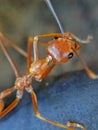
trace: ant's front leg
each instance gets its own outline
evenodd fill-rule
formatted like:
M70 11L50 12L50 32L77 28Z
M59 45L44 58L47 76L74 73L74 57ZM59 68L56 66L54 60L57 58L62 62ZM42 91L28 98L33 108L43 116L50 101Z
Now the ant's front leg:
M15 108L15 106L19 103L20 99L20 98L17 97L8 107L4 109L5 104L4 106L4 100L3 99L7 96L9 95L17 89L15 87L11 87L13 88L10 88L6 90L4 90L4 91L0 93L0 120L2 118L14 108Z
M37 35L34 37L29 37L28 40L28 45L27 49L28 47L27 52L27 57L28 55L27 60L27 73L29 73L29 70L33 59L33 62L35 62L39 59L38 52L38 48L37 44L42 44L46 45L44 41L43 43L42 39L41 41L40 38L49 37L60 37L63 35L60 33L51 33L49 34ZM34 60L32 57L32 44L33 46L33 50Z
M34 37L33 44L34 57L34 61L37 61L38 59L38 50L37 43L39 42L39 38L48 37L61 37L63 35L60 33L51 33L49 34L37 35Z
M49 123L50 124L55 125L55 126L63 128L67 130L74 130L76 129L71 127L78 127L82 129L82 130L86 130L84 126L80 124L71 122L67 122L69 123L66 125L56 122L42 116L39 111L38 108L37 98L35 93L33 90L31 93L32 101L34 108L34 112L37 118L38 118L44 121Z

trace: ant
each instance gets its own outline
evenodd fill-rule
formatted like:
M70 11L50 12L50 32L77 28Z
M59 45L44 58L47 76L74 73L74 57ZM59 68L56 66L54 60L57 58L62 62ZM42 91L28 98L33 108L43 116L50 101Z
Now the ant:
M55 66L55 65L59 63L63 63L69 61L70 58L72 58L74 53L80 58L80 57L77 52L80 48L80 46L78 42L81 41L81 43L85 43L89 42L90 38L89 36L88 39L84 41L83 39L83 41L79 39L71 33L68 32L64 34L64 37L62 37L62 34L58 33L46 34L42 35L38 35L33 38L34 37L29 37L28 42L28 51L27 53L25 52L21 49L13 42L6 37L1 33L0 34L0 45L4 53L12 67L15 73L16 77L15 83L13 87L3 91L0 94L0 118L2 118L13 109L16 107L16 106L20 101L23 95L23 91L24 89L29 93L31 94L32 101L34 108L34 112L36 116L37 117L44 121L62 128L64 128L68 130L75 130L72 128L69 127L72 126L83 128L81 129L85 130L85 129L82 125L75 123L69 122L67 127L64 125L53 121L43 117L40 113L38 109L37 97L32 87L32 78L35 78L36 81L42 81L50 72ZM27 69L26 74L22 75L19 72L17 67L15 63L11 57L6 47L5 43L8 43L20 53L26 57L27 57ZM42 37L55 37L57 38L49 41L48 41L46 45L47 57L42 59L39 59L37 44L42 42L38 39ZM16 98L7 108L3 109L4 107L4 103L3 99L14 91L16 91ZM98 76L93 73L87 66L83 61L81 61L83 66L87 73L91 78L97 78ZM32 58L32 54L31 56L32 50L32 44L33 42L34 58Z
M13 109L17 106L21 99L22 98L24 89L31 95L32 102L34 109L34 113L36 117L44 121L59 127L63 128L67 130L74 130L76 129L71 127L78 127L84 130L86 130L84 126L80 124L72 122L68 122L68 124L66 125L56 122L42 116L39 111L37 97L33 89L32 85L32 81L33 77L36 81L42 81L58 63L64 63L68 61L72 58L75 53L81 62L85 70L90 77L95 79L98 78L98 76L93 73L88 67L84 61L82 60L77 52L80 48L80 44L78 43L89 43L92 38L91 36L87 36L89 37L85 40L82 40L77 37L73 34L68 32L65 33L55 33L45 34L41 35L37 35L34 37L29 37L28 40L27 49L27 53L19 47L12 41L0 32L0 45L13 70L15 74L16 78L15 83L12 88L7 89L1 92L0 95L0 119L7 115L12 109ZM18 68L15 63L7 49L6 45L7 43L15 49L21 54L27 58L27 66L26 73L24 74L20 74ZM4 98L14 92L15 90L16 92L16 98L8 107L4 108ZM38 48L37 44L43 44L43 42L46 47L46 50L47 54L46 58L39 59ZM56 39L51 40L46 43L40 39L42 38L46 38L48 37L52 37ZM33 58L32 55L32 50L33 52ZM33 47L33 51L32 49Z

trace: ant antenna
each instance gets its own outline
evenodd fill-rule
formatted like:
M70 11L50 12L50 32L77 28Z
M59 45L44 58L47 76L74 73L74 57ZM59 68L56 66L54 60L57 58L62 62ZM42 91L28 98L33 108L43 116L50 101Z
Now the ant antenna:
M50 0L44 0L52 13L54 17L55 18L58 25L63 36L64 36L64 30L62 26L62 24L56 13Z

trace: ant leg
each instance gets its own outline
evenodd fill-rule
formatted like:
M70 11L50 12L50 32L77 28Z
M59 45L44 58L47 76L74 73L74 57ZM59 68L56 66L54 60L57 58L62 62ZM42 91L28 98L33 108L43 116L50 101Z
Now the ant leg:
M33 37L29 37L28 39L27 50L28 57L27 58L27 73L29 73L29 69L31 64L33 60L32 55L32 49Z
M22 55L27 58L27 54L24 50L17 46L18 45L4 35L0 32L0 40L1 38L4 42L5 43L10 45L11 46Z
M34 61L35 63L38 59L38 49L37 44L40 43L44 45L45 45L45 42L44 42L40 40L39 39L39 38L46 37L59 37L63 35L60 33L50 33L52 34L48 34L38 35L33 38L34 37L29 37L28 42L28 52L27 65L27 72L29 72L29 69L31 64L31 60L32 46L33 43L33 50L34 52L33 51L34 55Z
M7 96L13 92L14 90L15 92L15 87L11 87L13 88L10 88L6 90L4 90L4 91L0 93L0 113L2 111L4 107L4 103L3 98Z
M2 118L13 109L16 107L20 100L19 98L16 98L9 106L2 111L2 109L0 109L1 110L0 113L0 120ZM0 103L2 104L3 107L4 102L3 104L3 100L0 99Z
M5 55L13 69L15 73L16 77L20 76L19 75L19 72L17 67L10 55L7 49L3 40L1 38L0 40L0 45Z
M4 98L12 93L13 92L16 90L15 86L11 88L5 90L0 93L0 118L3 118L8 112L11 111L18 103L19 102L19 98L15 99L8 107L4 109L4 101L3 101ZM4 109L4 110L3 109Z
M32 47L34 40L34 38L33 37L29 37L28 39L27 50L27 73L29 73L29 69L33 60L34 60L32 56ZM47 45L46 44L44 41L40 40L37 41L37 42L43 45ZM34 55L38 55L38 53L34 54ZM34 48L33 46L34 50L36 50L35 48ZM37 51L35 51L35 52L36 52ZM37 56L37 57L38 57L39 56Z
M91 36L89 34L86 40L82 40L73 34L71 34L72 36L77 42L85 44L86 43L88 43L94 38Z
M37 44L39 40L39 38L48 37L62 37L62 34L60 33L52 33L48 34L36 35L33 39L32 37L33 45L34 57L34 61L37 61L38 59L38 49ZM71 34L69 33L64 33L64 36Z
M36 35L35 37L41 38L46 37L62 37L62 34L60 33L52 33L48 34ZM66 33L65 32L65 34L66 34Z
M37 43L41 42L39 40L39 38L46 37L59 37L63 35L60 33L52 33L50 34L37 35L34 37L32 41L33 41L33 45L34 57L34 62L38 60L38 50Z
M76 127L80 128L84 130L86 130L86 128L82 125L77 123L71 122L70 121L66 124L71 127Z
M9 95L17 89L14 87L7 89L1 92L0 93L0 99L2 99Z
M34 112L37 118L38 118L44 121L56 126L59 127L63 128L67 130L74 130L76 129L71 127L79 127L83 129L84 130L86 130L85 127L77 123L70 123L69 121L68 125L64 125L62 124L51 120L42 116L38 110L38 106L37 99L36 95L34 91L31 92L32 101L34 108Z
M93 72L87 65L77 52L73 49L73 50L80 61L88 76L93 79L97 79L98 77L98 75Z
M34 61L35 63L38 59L38 49L37 44L39 43L45 45L46 45L45 42L42 41L37 38L40 36L36 36L33 38L34 37L29 37L28 40L28 46L27 53L28 51L27 64L27 73L29 73L29 69L32 62L34 60ZM34 55L34 59L32 58L32 44L33 46L33 50L34 52L33 51ZM42 36L43 36L43 35L42 34ZM46 35L46 37L47 37L47 36Z

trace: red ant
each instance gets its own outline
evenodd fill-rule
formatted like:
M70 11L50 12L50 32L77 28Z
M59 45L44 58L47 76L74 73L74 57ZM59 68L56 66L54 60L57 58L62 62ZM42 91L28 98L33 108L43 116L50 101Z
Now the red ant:
M17 46L16 44L6 37L1 33L0 34L0 45L5 55L13 69L16 76L16 78L15 83L13 87L3 91L3 92L0 93L0 118L2 118L13 109L15 108L20 101L23 95L23 91L24 89L29 93L31 94L32 102L34 108L34 112L37 118L54 125L68 130L75 130L75 129L71 127L79 127L84 130L86 130L84 126L80 124L76 123L70 122L66 125L61 124L57 122L55 122L49 119L42 116L39 111L38 108L37 98L35 93L32 87L32 80L34 77L36 81L40 81L43 80L58 63L63 63L69 61L69 59L73 57L73 54L76 54L78 58L81 62L85 70L90 77L95 79L98 78L98 75L95 75L88 67L83 60L82 60L77 52L80 48L79 42L80 43L89 43L89 42L92 37L90 36L86 39L88 40L80 40L79 38L72 34L68 32L66 33L64 33L63 29L58 19L56 19L60 28L62 33L55 33L40 35L38 35L33 38L34 37L29 37L28 42L28 46L27 53ZM21 54L27 58L27 65L26 74L22 75L20 74L16 65L9 53L6 47L6 43L8 43L10 45L15 49ZM40 43L42 44L45 43L38 38L44 38L46 37L52 37L56 39L52 40L51 40L44 44L46 47L47 57L42 59L39 59L38 51L38 47L37 44ZM14 92L15 90L16 92L16 99L6 108L4 108L4 98ZM52 7L50 1L49 0L45 0L49 7ZM33 45L33 52L34 58L32 58L32 43ZM52 9L50 8L54 15L53 7Z
M74 35L70 33L66 32L68 33L64 33L64 37L62 37L62 34L58 33L46 34L42 35L38 35L33 38L34 37L30 37L28 40L28 52L26 53L13 42L6 37L1 33L0 34L0 45L4 53L12 67L15 73L16 77L15 83L13 87L3 91L3 92L0 93L0 118L2 118L14 108L15 108L21 99L23 95L23 91L24 89L29 93L31 94L32 101L34 108L34 112L36 116L37 117L44 121L59 127L64 128L68 130L76 130L73 128L70 126L79 127L84 130L85 130L84 126L83 126L80 124L69 122L68 125L64 125L57 122L55 122L46 118L41 115L38 109L37 97L32 87L32 78L35 78L35 80L40 81L44 79L50 72L55 66L55 65L59 63L63 63L69 61L70 58L72 58L74 53L77 55L81 62L88 75L92 78L98 78L98 76L94 74L80 58L79 54L77 52L80 48L79 42L80 43L87 43L90 41L91 37L88 37L87 40L81 40ZM27 69L26 74L22 75L19 72L17 67L15 63L12 59L6 47L5 43L8 43L15 49L24 56L27 57ZM44 43L38 39L43 37L55 37L57 38L49 41L44 45L46 45L47 57L42 59L39 59L37 44L40 43ZM16 98L8 107L4 109L4 103L3 99L15 91L16 91ZM32 52L32 43L33 45L34 59L33 59L31 54Z

